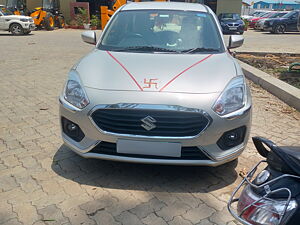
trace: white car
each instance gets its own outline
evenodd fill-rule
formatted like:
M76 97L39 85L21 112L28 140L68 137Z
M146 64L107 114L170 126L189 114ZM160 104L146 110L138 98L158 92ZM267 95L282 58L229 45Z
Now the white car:
M33 30L35 29L35 25L33 20L31 17L19 15L13 15L10 11L3 7L0 7L0 30L8 31L12 33L14 35L19 35L28 34Z
M217 166L236 159L244 150L250 133L251 121L251 93L239 64L229 53L228 48L235 48L241 46L244 40L241 35L231 35L229 44L225 45L220 24L217 17L209 7L199 4L171 2L140 2L123 5L111 18L98 41L93 31L87 31L81 35L85 42L96 45L94 50L78 62L71 70L64 89L60 97L60 117L63 139L66 145L82 157L138 163L181 165Z

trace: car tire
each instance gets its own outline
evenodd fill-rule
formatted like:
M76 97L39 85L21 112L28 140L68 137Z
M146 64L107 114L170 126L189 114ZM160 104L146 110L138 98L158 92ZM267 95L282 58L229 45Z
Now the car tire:
M43 21L43 25L46 30L50 31L54 30L55 23L54 18L54 16L53 15L48 13L45 17Z
M21 25L17 23L14 23L10 25L10 32L14 35L22 35L24 34L24 30L22 26Z
M274 29L274 33L279 34L284 34L286 29L284 25L276 25Z
M65 26L65 20L63 16L59 16L58 19L58 27L60 28L64 28Z

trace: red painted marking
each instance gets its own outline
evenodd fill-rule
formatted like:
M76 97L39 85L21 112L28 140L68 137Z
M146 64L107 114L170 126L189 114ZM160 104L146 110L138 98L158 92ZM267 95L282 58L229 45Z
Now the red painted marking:
M155 89L158 89L157 85L159 84L156 82L155 81L159 80L157 79L149 79L149 81L146 80L146 77L144 80L144 84L148 86L144 86L143 89L150 88L152 88L152 85L156 86L155 87Z
M141 91L143 91L142 87L139 85L137 81L134 77L126 68L121 62L117 59L108 51L106 51L118 64L122 67L131 78L135 83Z
M160 92L164 89L171 83L180 76L187 71L193 67L197 65L206 60L212 56L212 54L209 55L201 60L195 63L178 74L173 78L165 85L158 91Z

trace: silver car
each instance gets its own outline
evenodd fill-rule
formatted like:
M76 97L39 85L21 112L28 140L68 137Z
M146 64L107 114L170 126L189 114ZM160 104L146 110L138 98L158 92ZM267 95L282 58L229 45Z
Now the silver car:
M118 10L110 20L97 42L95 32L89 31L82 34L83 41L96 45L95 49L81 60L70 70L67 82L60 98L60 116L63 140L72 150L83 157L139 163L182 165L199 165L216 166L236 159L243 152L248 139L251 123L251 95L240 66L227 49L238 47L243 43L243 37L238 35L230 36L228 46L226 46L217 17L207 6L199 4L164 2L128 3Z

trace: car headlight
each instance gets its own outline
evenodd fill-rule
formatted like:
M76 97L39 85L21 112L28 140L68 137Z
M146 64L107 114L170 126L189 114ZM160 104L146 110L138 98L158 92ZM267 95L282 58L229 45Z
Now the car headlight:
M69 77L67 81L65 86L63 95L65 100L74 106L80 109L82 109L86 107L89 103L89 101L86 93L83 87L82 86L80 79L77 72L73 70L71 70L69 74Z
M214 104L212 109L219 115L222 116L231 113L240 109L245 106L246 101L247 97L245 81L243 76L239 76L234 78L233 78L226 87L217 100Z
M25 22L29 22L29 19L27 19L21 18L20 21Z

